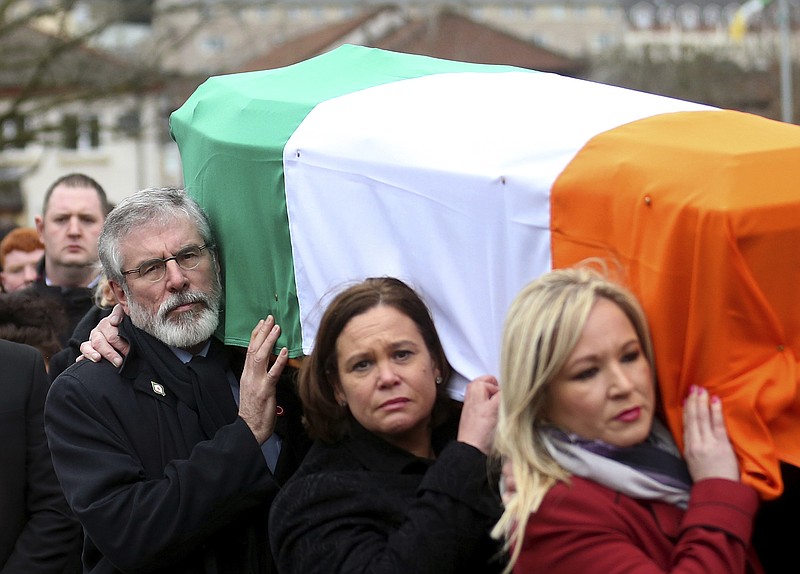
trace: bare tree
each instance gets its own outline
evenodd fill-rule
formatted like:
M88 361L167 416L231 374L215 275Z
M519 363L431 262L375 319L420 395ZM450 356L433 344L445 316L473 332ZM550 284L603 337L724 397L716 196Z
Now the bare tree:
M48 110L71 103L89 107L96 101L124 94L134 96L167 88L183 80L194 86L205 78L184 78L162 65L166 56L190 40L224 10L233 13L255 3L251 0L228 0L210 3L206 0L62 0L58 1L0 0L0 128L0 150L10 145L18 147L37 139L45 139L63 126L46 120ZM171 30L158 35L150 24L157 20L166 21L172 18L191 22L177 33ZM128 37L127 43L109 48L109 38ZM131 30L138 28L140 33L136 41L130 41ZM79 21L76 15L89 12L90 17ZM24 121L36 117L36 122Z

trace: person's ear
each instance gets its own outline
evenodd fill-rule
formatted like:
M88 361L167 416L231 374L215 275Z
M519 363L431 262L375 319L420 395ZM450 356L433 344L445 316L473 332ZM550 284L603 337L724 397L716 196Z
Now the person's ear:
M117 302L122 306L123 310L126 314L129 314L129 309L127 297L125 291L120 284L112 280L108 280L108 285L112 291Z
M434 378L434 379L441 380L442 376L442 372L440 367L436 359L432 357L432 370Z
M336 401L339 405L344 407L347 406L347 400L345 395L341 388L339 384L334 384L334 397Z
M44 220L42 216L36 215L34 221L36 230L39 236L40 241L44 242L43 241Z

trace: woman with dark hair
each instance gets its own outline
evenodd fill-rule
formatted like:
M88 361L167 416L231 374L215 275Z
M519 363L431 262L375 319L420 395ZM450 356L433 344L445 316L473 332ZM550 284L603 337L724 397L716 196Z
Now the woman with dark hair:
M444 391L451 371L428 309L416 293L403 282L392 278L372 278L346 289L333 300L321 319L313 352L301 365L299 387L308 433L316 441L301 467L283 488L271 507L269 531L273 553L281 573L392 572L471 573L500 571L499 546L490 539L489 531L502 512L499 498L490 486L487 457L491 447L499 398L497 382L493 376L479 376L468 386L459 421Z
M60 350L59 334L65 327L67 323L67 318L61 305L53 299L39 295L30 290L23 289L9 293L0 293L0 338L28 345L38 349L47 365L50 358Z

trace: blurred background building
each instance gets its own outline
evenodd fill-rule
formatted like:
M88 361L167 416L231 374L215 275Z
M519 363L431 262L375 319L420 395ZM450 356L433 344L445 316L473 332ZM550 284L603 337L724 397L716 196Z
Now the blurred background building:
M475 0L379 2L364 0L8 0L0 14L0 223L32 224L49 182L70 171L82 171L101 181L114 202L145 186L181 185L180 157L169 135L168 117L208 76L279 67L295 63L347 43L474 62L505 64L583 78L764 115L781 119L780 49L787 48L793 65L798 53L800 0L775 0L753 15L740 38L731 36L731 24L745 0ZM778 1L788 3L787 37L780 35Z

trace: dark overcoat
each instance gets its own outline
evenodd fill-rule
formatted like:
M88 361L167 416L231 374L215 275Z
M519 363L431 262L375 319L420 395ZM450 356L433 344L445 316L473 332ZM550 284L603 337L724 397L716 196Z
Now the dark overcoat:
M43 410L49 382L41 355L35 348L0 339L0 433L3 443L0 447L0 573L17 573L34 574L72 572L80 571L81 532L78 522L70 512L54 472L44 430Z
M269 507L281 484L299 464L307 441L300 422L300 406L289 381L284 378L279 385L278 402L284 413L278 419L276 431L284 440L274 476L270 472L261 449L245 421L238 417L220 428L212 438L187 445L178 420L176 395L133 346L119 369L108 362L92 363L85 360L69 367L54 381L46 403L45 420L56 470L69 503L85 529L84 565L88 573L140 572L199 573L265 573L273 571L266 530Z

